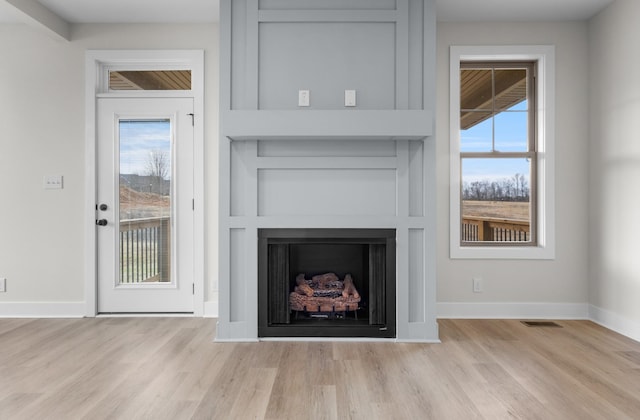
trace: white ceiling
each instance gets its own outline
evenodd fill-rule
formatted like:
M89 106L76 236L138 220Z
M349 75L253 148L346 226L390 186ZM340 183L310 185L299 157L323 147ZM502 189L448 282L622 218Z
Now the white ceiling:
M219 0L36 0L69 23L126 23L215 22L219 20ZM438 21L554 21L587 20L614 0L437 0ZM24 21L24 16L5 0L0 0L0 22L17 23ZM17 3L34 0L11 0Z
M589 19L615 0L437 0L437 13L439 21L573 21L580 21Z
M14 23L21 22L21 14L15 10L15 8L4 1L0 0L0 23Z
M69 22L74 23L86 22L93 23L156 23L215 22L219 21L219 0L37 0L42 4Z

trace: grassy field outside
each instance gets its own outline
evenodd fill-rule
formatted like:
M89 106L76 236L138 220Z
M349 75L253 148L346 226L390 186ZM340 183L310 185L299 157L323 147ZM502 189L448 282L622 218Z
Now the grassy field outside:
M523 221L530 221L530 206L528 202L493 201L483 201L463 200L462 205L462 211L463 217L471 217L494 218Z
M165 217L170 215L170 197L155 193L135 191L133 189L121 184L119 189L120 215L121 220L146 218L153 217Z

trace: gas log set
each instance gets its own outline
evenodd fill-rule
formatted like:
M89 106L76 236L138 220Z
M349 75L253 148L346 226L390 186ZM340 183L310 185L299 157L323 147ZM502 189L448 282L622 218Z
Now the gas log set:
M290 309L297 312L302 312L325 316L334 316L338 313L344 313L358 310L361 298L355 286L351 275L347 273L342 281L335 273L328 273L314 276L308 280L303 272L296 277L296 285L293 292L290 293Z

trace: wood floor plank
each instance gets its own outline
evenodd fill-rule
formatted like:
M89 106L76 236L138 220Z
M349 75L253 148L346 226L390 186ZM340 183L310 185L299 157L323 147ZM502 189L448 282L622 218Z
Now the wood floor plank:
M23 408L29 406L42 397L42 393L31 393L31 394L15 392L8 392L4 399L0 399L0 419L12 419L17 417Z
M490 419L637 419L640 412L640 343L587 321L558 321L562 328L530 328L515 320L439 320L442 344L429 344L374 342L294 342L214 343L215 321L208 318L159 318L36 319L30 320L0 319L0 419L6 419L208 419Z
M490 385L487 381L476 368L477 362L473 354L469 354L466 341L462 344L450 341L448 346L436 346L432 348L432 352L438 355L440 364L442 364L442 368L446 370L460 387L461 391L468 396L469 400L478 411L479 415L485 418L508 418L509 414L508 409L492 394L488 392Z
M350 419L361 418L375 418L372 405L375 401L372 390L376 385L367 381L367 368L361 360L354 360L349 359L336 361L335 370L334 374L336 378L337 410L339 418L346 418Z
M231 410L228 414L229 418L247 419L264 418L271 394L272 389L277 373L278 368L249 368L247 381L243 385L238 394Z
M2 323L0 323L0 339L2 339L2 335L7 333L17 328L23 328L27 324L35 321L35 319L7 318L8 319L4 319Z
M282 354L278 368L278 372L265 416L269 419L286 418L306 418L309 414L309 408L311 404L311 393L310 378L314 376L314 372L308 370L308 347L319 343L312 343L292 342L287 345Z
M240 344L224 344L234 349L219 367L218 372L213 372L213 377L208 381L209 385L207 390L199 404L194 414L193 418L198 419L226 419L233 406L246 378L248 374L248 363L251 359L252 353L251 344L242 343Z
M413 367L413 374L406 379L412 383L412 388L417 398L427 399L431 408L431 418L454 418L477 419L482 417L480 413L443 362L442 354L434 350L432 346L421 346L407 358L407 362Z
M476 368L491 386L486 390L502 403L510 414L517 418L540 419L545 419L556 418L552 411L542 403L497 363L490 364L478 364Z
M309 407L310 415L308 418L316 420L338 420L337 403L337 393L335 385L316 385L311 388L311 406Z

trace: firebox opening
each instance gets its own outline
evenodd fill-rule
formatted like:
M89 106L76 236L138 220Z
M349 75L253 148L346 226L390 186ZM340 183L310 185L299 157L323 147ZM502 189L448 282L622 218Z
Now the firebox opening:
M259 336L264 337L282 336L319 337L395 337L395 231L386 229L261 229L259 237Z
M326 320L336 322L348 321L355 324L368 324L369 269L368 264L369 246L360 244L334 244L292 244L289 248L290 267L289 276L289 307L294 323L301 323L305 321Z

